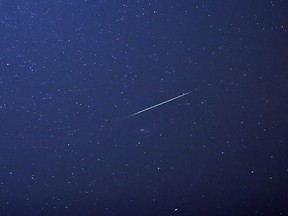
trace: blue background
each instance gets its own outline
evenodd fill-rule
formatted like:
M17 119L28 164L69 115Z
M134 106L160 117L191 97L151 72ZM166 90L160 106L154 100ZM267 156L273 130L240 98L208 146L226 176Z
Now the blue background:
M52 1L12 0L2 0L0 7L0 215L233 215L288 215L288 209L288 114L288 65L287 61L288 41L288 2L283 0L241 1L234 0L200 1L169 0L165 1L65 0ZM131 114L189 91L193 93L128 119Z

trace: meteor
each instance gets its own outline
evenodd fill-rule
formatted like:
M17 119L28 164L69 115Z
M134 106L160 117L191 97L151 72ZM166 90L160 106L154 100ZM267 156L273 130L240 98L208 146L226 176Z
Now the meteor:
M167 100L152 106L139 111L128 116L126 117L131 117L147 111L155 108L162 105L177 99L182 97L191 93L191 90L190 92L184 93L180 95Z

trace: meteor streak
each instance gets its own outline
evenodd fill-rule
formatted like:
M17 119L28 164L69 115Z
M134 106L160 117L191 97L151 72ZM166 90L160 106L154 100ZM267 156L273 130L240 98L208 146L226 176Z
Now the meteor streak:
M162 105L177 99L182 97L191 93L191 90L190 92L184 93L180 95L175 97L162 102L153 106L149 107L137 112L130 115L127 117L131 117L147 111L155 108Z

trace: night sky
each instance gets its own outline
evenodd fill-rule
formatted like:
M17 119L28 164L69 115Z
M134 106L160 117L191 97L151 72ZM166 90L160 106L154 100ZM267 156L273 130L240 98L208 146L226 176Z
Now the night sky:
M288 215L288 8L288 0L259 1L215 0L202 1L194 0L145 0L66 0L44 1L20 0L1 0L0 6L0 216L53 215L57 216L100 215L132 216L161 215L207 216L246 215ZM192 93L134 116L129 115L187 92Z

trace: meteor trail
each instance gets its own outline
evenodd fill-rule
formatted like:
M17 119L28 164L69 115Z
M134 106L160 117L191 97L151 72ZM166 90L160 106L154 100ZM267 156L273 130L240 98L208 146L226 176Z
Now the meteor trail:
M153 106L149 107L137 112L130 115L127 117L131 117L147 111L162 105L177 99L182 97L191 93L191 90L190 92L184 93L180 95L175 97L162 102Z

